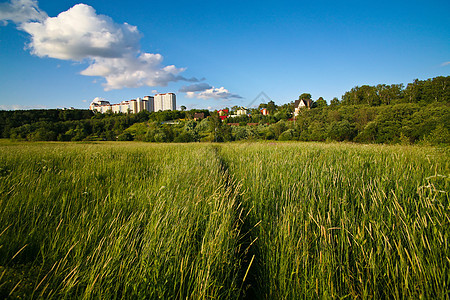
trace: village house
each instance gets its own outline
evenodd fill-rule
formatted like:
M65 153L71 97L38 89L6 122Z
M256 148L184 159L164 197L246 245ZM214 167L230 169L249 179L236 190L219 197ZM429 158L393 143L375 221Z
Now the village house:
M265 115L269 115L269 113L267 109L268 108L262 108L260 111L262 115L267 116Z
M247 110L244 108L242 108L236 111L236 115L239 116L247 115Z
M222 109L218 111L219 116L227 116L229 113L229 109Z
M294 114L295 118L299 114L300 110L304 108L309 109L312 107L313 101L310 99L303 99L299 100L296 100L294 104Z

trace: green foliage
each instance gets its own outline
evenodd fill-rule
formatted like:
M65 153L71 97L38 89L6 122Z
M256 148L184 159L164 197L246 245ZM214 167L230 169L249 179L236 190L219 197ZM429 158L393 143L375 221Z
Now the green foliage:
M433 144L437 145L444 144L450 144L450 131L446 128L445 128L443 124L439 124L426 138L427 140Z
M269 113L269 114L273 114L277 111L277 107L274 102L274 100L273 102L272 100L268 102L266 107Z
M119 141L131 141L133 140L133 136L132 134L128 132L125 132L121 134L117 137L118 142Z
M423 81L416 79L413 83L409 83L405 89L402 84L394 84L390 85L380 84L376 86L372 86L364 85L360 87L356 86L342 96L342 104L347 105L353 105L366 104L371 106L388 105L402 103L419 103L422 105L426 105L439 102L448 104L450 100L450 76L445 77L441 76Z
M135 141L158 142L220 142L255 139L276 140L287 130L293 130L281 137L282 140L289 139L305 141L351 141L363 143L384 143L388 144L403 143L417 143L448 144L446 134L450 129L449 76L435 78L423 81L416 80L405 88L400 84L369 86L355 87L343 95L341 102L336 98L330 101L330 105L321 97L313 103L312 109L302 109L299 115L293 121L294 101L278 106L272 101L258 106L269 109L270 115L262 116L257 109L251 110L251 114L221 120L217 114L204 110L150 112L146 111L135 114L96 114L83 110L43 110L21 111L0 111L0 137L17 140L38 141L84 141L107 140L113 141L126 132L130 133ZM205 119L194 122L193 117L196 112L204 113ZM246 129L235 129L226 124L238 123ZM311 95L305 92L299 98L310 99ZM247 123L258 123L257 127L248 127Z
M280 137L279 135L278 140L282 141L286 141L293 140L294 138L294 131L293 129L289 129L280 134Z
M327 106L327 102L321 97L316 101L315 101L313 105L318 108L322 108Z
M303 100L312 99L312 95L308 93L303 93L299 96L299 100Z
M339 105L340 103L339 99L335 97L336 98L334 98L330 101L330 105L331 107L335 107Z
M338 141L351 141L356 135L356 131L353 125L347 120L343 120L343 121L334 122L332 123L328 126L328 130L327 137L333 140Z

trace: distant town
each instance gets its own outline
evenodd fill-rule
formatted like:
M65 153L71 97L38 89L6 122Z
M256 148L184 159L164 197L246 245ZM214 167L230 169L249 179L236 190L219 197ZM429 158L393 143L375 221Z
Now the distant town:
M96 98L90 104L89 109L94 112L103 113L111 112L114 113L138 113L144 111L152 112L165 111L171 111L176 110L176 95L173 93L166 93L164 94L156 94L153 96L147 96L126 101L116 104L112 104L108 101ZM230 114L229 108L218 110L220 118L223 120L229 117L236 117L248 115L248 109L244 107L239 107L234 112L234 114ZM310 109L314 103L308 96L294 101L294 116L297 116L302 108ZM265 116L269 115L269 112L267 108L261 108L260 113Z
M123 101L117 104L110 104L110 101L96 99L91 103L89 109L96 112L105 113L109 111L116 113L138 113L145 110L151 112L163 111L168 110L176 110L176 95L173 93L167 93L163 94L157 94L154 96L146 96L142 98L138 98L127 101Z

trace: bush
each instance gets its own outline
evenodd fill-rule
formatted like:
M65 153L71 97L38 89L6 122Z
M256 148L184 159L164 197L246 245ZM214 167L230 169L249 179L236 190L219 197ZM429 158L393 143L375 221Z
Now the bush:
M120 134L117 139L119 141L132 141L133 139L133 135L128 132L123 132L125 133Z
M428 135L427 140L433 144L435 145L444 144L450 144L450 132L441 124L440 124Z
M289 129L285 131L279 136L278 140L283 141L293 140L294 136L294 131L293 129Z

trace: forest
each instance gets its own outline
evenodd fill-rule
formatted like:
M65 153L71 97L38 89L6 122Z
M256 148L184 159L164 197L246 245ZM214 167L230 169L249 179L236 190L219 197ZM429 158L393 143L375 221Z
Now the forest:
M152 112L145 111L137 114L96 114L88 110L64 110L56 109L44 110L0 111L0 138L29 141L129 141L133 140L151 142L221 142L245 140L287 140L310 141L345 141L363 143L413 144L417 143L436 144L450 144L450 76L423 80L415 80L405 86L401 84L385 84L356 86L342 96L340 100L336 97L328 102L321 97L314 101L311 109L301 109L299 115L294 118L294 101L278 106L272 101L260 104L258 108L248 109L250 114L221 120L217 111L200 110ZM298 99L311 99L311 95L303 92ZM204 119L194 119L195 113L204 113ZM260 108L267 108L269 115L260 114ZM231 107L230 114L240 108Z

